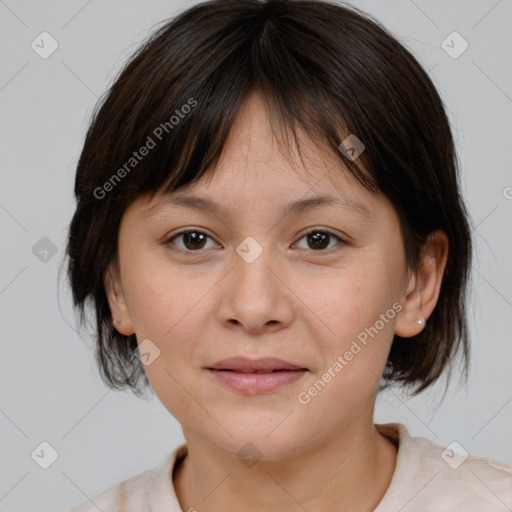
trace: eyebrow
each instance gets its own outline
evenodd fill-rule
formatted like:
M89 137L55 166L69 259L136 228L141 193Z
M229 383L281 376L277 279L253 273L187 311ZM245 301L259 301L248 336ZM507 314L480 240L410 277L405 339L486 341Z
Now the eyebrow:
M287 204L282 208L281 213L282 217L291 216L298 216L323 206L338 206L348 211L371 219L373 216L369 209L364 205L356 202L346 196L340 194L336 196L317 196L296 200ZM225 206L210 199L197 196L183 195L174 195L171 193L166 195L156 204L148 210L148 217L156 214L156 208L163 206L179 206L195 210L201 212L208 211L220 217L229 217L229 211Z

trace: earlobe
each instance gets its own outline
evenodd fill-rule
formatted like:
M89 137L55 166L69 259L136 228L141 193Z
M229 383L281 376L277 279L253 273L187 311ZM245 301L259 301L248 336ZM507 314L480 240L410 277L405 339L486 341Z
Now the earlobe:
M399 314L395 326L395 334L401 337L411 337L416 335L422 331L426 324L426 320L423 312L424 310L421 295L417 285L413 290L407 294L405 298L401 301L402 305L402 309Z
M437 230L429 236L422 252L419 268L409 279L406 287L408 291L401 301L402 309L399 314L395 326L395 334L401 337L408 337L415 336L423 330L429 317L436 306L439 296L443 277L448 255L449 245L448 237L443 231Z
M130 317L126 303L120 279L119 272L110 265L105 273L104 281L104 285L112 316L112 321L117 331L121 334L128 336L135 332Z

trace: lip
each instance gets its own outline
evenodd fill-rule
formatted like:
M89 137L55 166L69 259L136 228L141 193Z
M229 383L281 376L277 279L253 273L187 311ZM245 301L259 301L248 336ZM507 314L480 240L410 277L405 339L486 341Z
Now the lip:
M308 369L303 367L290 363L281 359L269 357L254 359L241 356L220 360L207 369L220 370L231 370L239 372L269 371L286 370L293 370Z
M301 378L310 370L277 358L262 358L254 360L244 357L234 357L219 361L206 369L216 380L234 390L247 394L255 394L268 393L288 384L295 382Z

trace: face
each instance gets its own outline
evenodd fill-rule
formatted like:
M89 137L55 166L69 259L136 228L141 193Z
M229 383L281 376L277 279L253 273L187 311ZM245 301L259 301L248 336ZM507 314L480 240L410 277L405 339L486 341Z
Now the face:
M151 202L141 197L126 210L119 232L119 268L114 287L109 283L109 301L121 323L120 333L135 334L148 363L144 368L154 392L187 433L206 440L233 454L250 441L269 459L277 459L312 447L338 432L371 422L377 382L383 371L409 283L398 217L389 201L362 188L327 152L303 140L305 168L296 152L281 152L271 134L265 111L257 97L252 97L241 111L224 154L215 171L192 188L175 191L171 197L158 196ZM236 371L209 371L218 361L240 356L252 361L262 358L277 358L302 370L247 377ZM184 196L216 202L222 210L214 212L175 201ZM310 203L310 207L283 212L290 203L322 195L335 201Z

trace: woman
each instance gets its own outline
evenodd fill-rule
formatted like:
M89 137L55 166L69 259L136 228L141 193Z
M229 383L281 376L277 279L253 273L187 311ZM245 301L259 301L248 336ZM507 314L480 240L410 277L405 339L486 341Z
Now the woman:
M372 421L377 392L395 383L419 393L434 384L460 353L467 364L468 337L465 299L471 259L471 232L459 187L454 143L442 102L430 79L412 55L381 26L356 10L329 2L302 0L217 0L197 4L162 26L135 54L106 95L88 131L76 175L77 209L71 225L68 245L69 273L76 307L83 313L87 300L92 302L97 320L97 358L105 382L113 388L150 389L181 424L186 442L164 458L161 465L113 486L73 511L111 510L222 511L228 510L387 511L497 511L512 506L512 468L498 462L457 452L458 446L440 447L423 438L413 438L402 424L377 425Z

